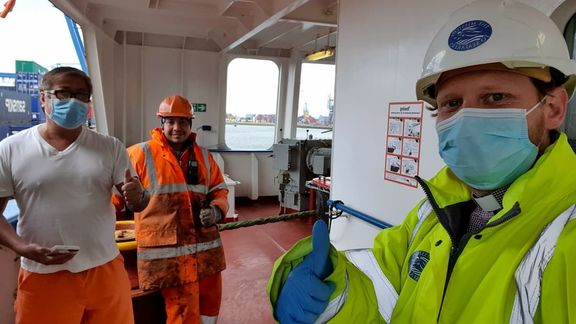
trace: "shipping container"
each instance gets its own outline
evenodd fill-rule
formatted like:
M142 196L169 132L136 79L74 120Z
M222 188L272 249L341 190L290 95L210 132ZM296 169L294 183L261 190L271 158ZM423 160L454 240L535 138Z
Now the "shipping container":
M15 71L18 72L36 73L43 74L49 71L47 69L33 61L16 60L15 63Z
M32 104L32 99L31 95L18 93L14 91L0 90L0 140L18 131L32 126L32 114L31 110Z
M45 115L41 107L39 97L38 95L32 95L31 97L30 95L31 103L31 121L32 125L36 125L45 122Z

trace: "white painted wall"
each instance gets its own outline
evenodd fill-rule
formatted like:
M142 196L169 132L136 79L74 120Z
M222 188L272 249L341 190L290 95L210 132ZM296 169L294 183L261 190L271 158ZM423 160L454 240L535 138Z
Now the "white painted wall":
M198 141L201 145L209 147L217 144L217 137L220 105L219 92L219 67L220 53L117 44L115 48L114 92L114 107L108 107L109 115L114 115L116 123L110 133L129 145L148 139L150 130L160 125L156 113L159 105L166 96L173 95L181 95L187 97L191 102L206 103L208 111L204 113L197 113L193 125L194 131L198 133ZM202 125L212 125L212 132L203 132L196 129Z
M128 146L149 139L149 133L152 128L159 126L159 119L155 116L158 106L164 97L174 94L180 94L195 102L207 104L207 112L196 113L192 128L198 134L197 141L201 146L210 147L222 146L224 125L225 108L226 66L234 57L230 55L223 59L220 53L119 44L115 44L114 57L114 91L113 106L108 106L108 120L114 120L113 127L109 128L112 135L118 137ZM236 196L256 197L261 196L272 196L277 194L277 187L274 181L275 173L272 167L271 152L254 152L255 161L250 153L234 152L222 152L226 165L226 172L232 179L242 182L235 188ZM203 125L211 125L212 131L203 131L197 128ZM276 59L280 66L286 59Z
M255 185L259 196L273 196L278 194L278 185L275 179L277 169L273 171L273 158L271 152L227 152L221 151L220 153L225 163L225 173L230 175L232 179L241 182L235 188L236 197L251 197ZM253 154L257 161L258 173L255 175L252 171ZM255 183L251 180L256 176L257 182Z
M384 180L384 166L388 102L416 100L414 85L421 71L422 61L430 41L452 11L469 1L450 0L436 1L407 0L403 1L389 0L341 0L336 65L335 120L332 165L332 177L331 200L341 200L348 206L392 224L400 223L411 208L424 197L423 191ZM340 249L367 247L372 246L372 240L379 229L352 217L335 220L332 225L331 240ZM435 129L435 121L426 110L424 114L421 149L420 176L428 179L444 165L437 152L437 139ZM561 1L525 1L550 15Z

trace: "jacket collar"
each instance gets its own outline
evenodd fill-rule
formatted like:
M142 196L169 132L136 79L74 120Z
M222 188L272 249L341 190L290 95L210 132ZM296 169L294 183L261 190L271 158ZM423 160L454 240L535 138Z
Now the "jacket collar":
M505 207L514 204L514 200L520 202L520 206L524 208L537 204L541 204L550 199L557 200L562 197L575 194L576 188L576 174L570 170L572 166L576 165L576 156L569 143L565 133L561 133L558 139L546 149L543 155L538 159L533 167L515 181L513 182L504 198L503 203Z

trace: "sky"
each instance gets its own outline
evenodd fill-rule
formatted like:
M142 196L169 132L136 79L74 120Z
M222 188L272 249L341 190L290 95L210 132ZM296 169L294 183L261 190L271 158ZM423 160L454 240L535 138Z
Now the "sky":
M313 117L317 117L321 115L328 116L329 112L328 107L328 97L334 98L335 76L335 65L331 64L324 64L304 63L302 67L300 88L299 105L299 115L301 115L305 103L307 103L308 110Z
M0 72L9 73L15 73L15 60L34 61L48 69L61 65L68 65L80 68L79 62L63 13L52 5L48 0L17 0L13 9L4 19L0 18ZM1 8L6 1L0 1Z
M279 68L274 62L270 61L252 59L238 58L231 61L228 67L226 101L226 106L227 112L239 117L245 116L247 114L275 114L279 73Z
M63 65L67 65L81 68L63 13L52 5L48 0L17 0L13 10L4 19L0 19L0 72L9 73L15 73L15 60L34 61L48 69ZM278 66L271 61L266 61L250 59L236 59L231 62L228 72L227 110L238 116L243 116L247 114L274 114L277 101L278 78L279 74ZM329 96L334 97L334 64L318 64L304 63L302 69L299 102L301 116L305 102L310 113L314 117L328 116L327 101ZM6 1L0 0L0 7Z
M278 67L274 62L252 59L239 58L231 61L228 69L227 106L227 111L239 117L249 114L274 114L277 100L279 71ZM328 97L334 98L335 68L333 64L326 64L304 63L301 72L299 103L299 115L302 115L305 103L312 117L328 116Z

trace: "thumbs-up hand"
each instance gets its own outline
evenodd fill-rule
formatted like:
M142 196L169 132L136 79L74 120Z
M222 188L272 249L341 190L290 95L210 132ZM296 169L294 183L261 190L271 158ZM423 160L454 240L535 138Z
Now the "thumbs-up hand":
M323 282L323 279L330 275L333 270L329 257L330 246L328 229L325 221L317 220L313 226L312 241L313 248L311 253L307 255L304 259L289 275L280 293L275 309L275 315L277 320L281 323L314 323L319 316L324 311L328 304L330 296L336 287L330 282Z
M140 206L144 199L144 189L138 178L131 175L130 169L126 168L125 173L124 181L121 189L126 203L131 210L134 210L134 207Z

